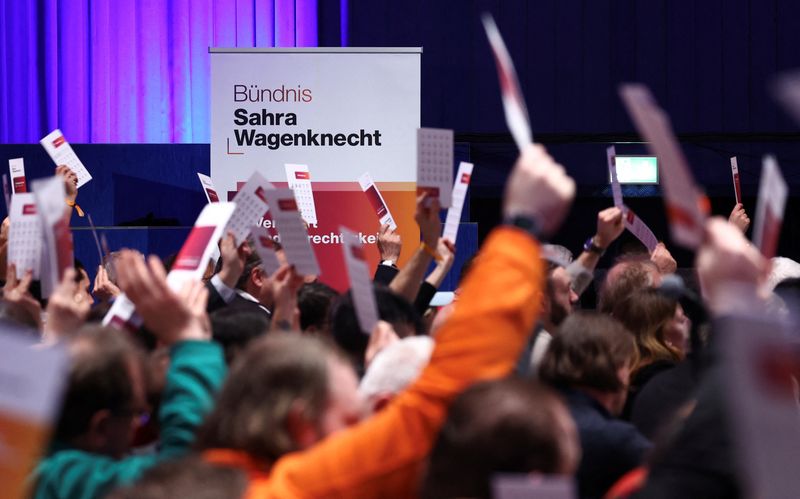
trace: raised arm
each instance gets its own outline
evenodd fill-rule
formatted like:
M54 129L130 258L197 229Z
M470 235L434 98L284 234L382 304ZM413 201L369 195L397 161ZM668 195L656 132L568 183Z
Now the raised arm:
M538 227L544 235L552 233L563 219L574 193L574 183L541 147L534 146L525 150L511 175L504 211L510 226L497 229L490 235L463 286L463 292L453 315L440 330L430 363L418 380L377 415L357 426L329 438L310 450L285 457L276 464L268 479L252 481L249 497L305 496L310 497L406 497L414 495L423 461L433 443L453 398L468 385L478 380L504 376L511 371L537 316L544 274L538 253L538 243L530 232L519 227Z

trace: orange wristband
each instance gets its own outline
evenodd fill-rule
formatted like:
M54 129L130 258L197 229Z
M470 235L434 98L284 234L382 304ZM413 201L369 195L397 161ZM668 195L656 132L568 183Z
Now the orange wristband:
M75 202L66 201L66 204L76 210L79 217L84 217L84 213L80 206Z
M440 262L442 259L441 255L435 250L429 246L426 242L422 241L420 245L420 249L424 251L430 255L436 262Z

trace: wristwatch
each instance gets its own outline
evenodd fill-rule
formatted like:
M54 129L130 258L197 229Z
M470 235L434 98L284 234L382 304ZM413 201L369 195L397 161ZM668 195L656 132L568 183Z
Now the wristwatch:
M591 236L585 243L583 247L583 251L594 253L602 257L605 253L606 249L599 246L594 243L594 236Z
M382 261L379 264L389 266L395 268L397 267L396 263L392 260L391 259L387 259Z
M528 215L514 215L504 219L503 224L519 228L527 232L540 242L544 242L541 232L541 226L539 222L535 217Z

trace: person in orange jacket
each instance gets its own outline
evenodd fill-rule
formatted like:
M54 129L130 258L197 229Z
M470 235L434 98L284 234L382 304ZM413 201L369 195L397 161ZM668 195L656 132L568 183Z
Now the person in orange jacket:
M437 333L431 361L416 381L371 418L343 429L353 415L356 384L354 372L340 355L312 343L315 339L286 336L260 339L231 371L212 412L197 438L205 462L245 470L249 481L243 498L333 497L413 497L418 494L422 468L455 397L474 382L502 377L511 373L538 316L545 271L539 256L538 236L552 234L565 217L575 191L574 183L542 147L534 144L523 151L510 176L504 199L505 224L491 233L463 285L461 296L451 317ZM287 407L283 416L275 419L275 403L265 403L259 386L269 386L270 395ZM325 389L321 400L303 391L321 379ZM263 407L275 421L271 430L252 408ZM422 228L428 219L438 224L438 210L416 217ZM281 390L299 393L292 401L273 393ZM260 428L248 437L238 431L248 424ZM322 357L322 366L313 367L313 360ZM277 362L283 359L287 364L281 373ZM299 362L307 366L297 370Z

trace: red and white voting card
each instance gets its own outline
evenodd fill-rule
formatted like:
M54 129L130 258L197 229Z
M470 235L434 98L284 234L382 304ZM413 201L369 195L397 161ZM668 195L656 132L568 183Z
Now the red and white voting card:
M737 158L735 156L730 158L730 161L732 174L734 189L736 202L737 204L742 203L742 195L739 170Z
M464 162L460 162L456 175L455 182L452 191L452 202L447 214L445 225L443 233L443 237L448 239L455 244L464 204L474 166L472 163Z
M9 159L9 168L11 180L12 193L15 194L24 193L28 192L25 174L24 163L24 159L22 158Z
M57 421L62 396L68 377L68 358L64 349L58 346L37 349L26 339L30 336L25 332L4 328L0 333L0 417L0 481L3 497L14 498L27 497L31 472L46 449L53 424Z
M279 240L288 263L294 265L297 272L303 275L319 275L320 271L316 257L310 242L305 224L301 216L292 190L288 188L279 188L266 191L266 196L275 225L279 234Z
M385 201L373 180L369 172L365 172L359 179L359 183L362 190L366 195L370 204L375 211L381 225L388 224L391 230L396 230L397 226Z
M744 496L771 499L795 497L797 493L797 456L800 439L800 406L798 399L798 381L800 377L800 345L786 324L764 318L731 316L719 321L718 336L722 341L723 353L721 378L725 380L724 397L727 402L725 413L729 416L735 452L746 490Z
M502 100L506 121L512 136L521 152L533 139L529 117L524 98L519 83L513 62L492 16L487 13L482 16L483 24L491 47L497 68Z
M63 179L57 176L32 181L33 191L36 204L36 209L41 219L44 245L42 257L40 277L43 297L49 297L58 284L65 270L74 265L72 236L68 223L68 219L64 202L65 192Z
M622 189L617 177L616 166L616 155L614 146L610 146L606 149L607 155L607 162L612 191L612 194L615 207L622 208L623 204Z
M125 294L121 294L116 298L103 319L102 325L112 327L123 330L127 330L135 332L141 326L143 322L140 316L135 313L135 306Z
M77 156L72 148L65 138L60 130L56 129L39 141L56 165L65 165L77 175L78 182L76 187L81 187L92 179L91 175Z
M288 187L294 191L295 197L303 219L310 225L317 226L317 216L313 194L310 172L307 165L293 164L285 164L285 169L288 183Z
M417 194L427 193L430 198L439 198L441 208L448 208L451 204L451 191L453 183L453 131L445 129L421 128L417 130Z
M189 234L177 256L167 277L167 282L173 290L179 290L184 283L189 280L200 280L204 274L212 253L217 245L236 207L235 203L220 203L207 204L197 218L194 226Z
M672 131L668 116L660 109L646 86L639 84L623 84L620 88L620 95L638 131L648 142L648 148L658 157L661 164L666 210L672 235L676 242L694 250L701 243L703 236L704 224L709 212L708 200L695 184L687 162Z
M763 161L763 166L759 189L758 201L753 232L753 241L766 258L772 258L776 254L788 191L788 187L782 175L775 158L771 156L766 156Z
M650 253L653 252L658 244L658 240L652 231L640 217L634 213L631 209L624 205L623 210L626 228L641 242L645 245Z
M258 172L254 172L249 179L236 195L234 201L236 204L236 208L228 223L227 232L233 232L237 245L245 241L253 226L257 224L261 218L265 216L269 208L265 194L269 190L274 189L274 186L269 182Z
M8 263L16 265L16 273L18 278L22 278L27 270L33 271L33 280L39 280L41 273L41 262L43 247L43 232L41 220L38 214L35 199L33 193L20 193L13 197L11 203L8 248Z
M344 259L347 270L352 298L359 324L363 333L370 335L379 319L371 276L370 267L366 260L364 248L356 233L344 227L341 227Z
M618 180L616 169L616 155L614 146L607 147L607 161L611 183L612 193L615 207L622 209L626 228L645 245L650 252L654 251L658 243L657 238L648 226L630 209L623 202L622 190Z
M209 203L219 202L219 197L216 189L211 178L208 176L198 172L197 174L206 196Z
M251 232L250 236L254 244L257 253L261 259L263 268L268 275L273 275L279 268L281 264L276 252L276 246L273 238L268 229L262 226L254 226Z
M530 474L514 474L498 473L492 479L492 497L499 499L573 499L577 497L575 483L572 477L548 475L539 476Z

